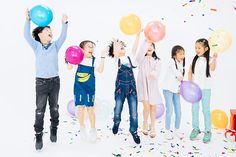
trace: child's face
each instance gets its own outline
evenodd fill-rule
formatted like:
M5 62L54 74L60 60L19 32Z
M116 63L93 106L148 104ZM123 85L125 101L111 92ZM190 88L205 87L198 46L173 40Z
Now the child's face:
M46 43L50 43L52 41L52 37L53 37L51 29L47 27L46 27L42 30L43 31L38 34L38 35L40 39L41 43L42 41Z
M184 60L185 56L185 54L184 50L177 50L175 58L176 58L176 60L180 62Z
M150 41L148 44L148 46L147 55L152 56L152 55L155 50L153 45Z
M206 47L204 47L203 43L197 42L195 45L195 50L198 57L199 55L199 57L204 55L204 53L209 49Z
M85 58L91 58L93 55L94 50L95 46L93 43L89 42L85 44L83 48L83 50Z
M120 42L118 48L117 46L117 50L118 51L114 52L114 56L116 57L120 57L125 55L126 53L125 47L124 43Z

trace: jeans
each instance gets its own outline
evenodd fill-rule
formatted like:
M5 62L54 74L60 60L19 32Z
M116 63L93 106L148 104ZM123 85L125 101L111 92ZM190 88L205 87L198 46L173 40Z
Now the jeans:
M123 64L119 69L116 81L115 99L114 118L114 124L119 124L121 120L121 113L123 109L123 105L125 100L125 98L127 98L129 109L130 127L129 131L132 133L137 131L138 126L138 122L137 103L138 105L137 98L137 93L136 88L135 81L132 69L124 66Z
M50 118L51 123L51 127L56 128L58 128L57 127L59 123L59 114L58 110L59 108L58 101L60 85L60 79L58 76L56 77L46 79L42 78L36 78L36 101L35 120L34 129L36 133L39 133L43 131L45 108L46 110L47 99L49 102L50 112L51 120Z
M202 101L201 99L202 105L202 110L204 117L205 131L208 132L206 131L211 131L211 121L210 106L210 102L211 90L209 89L203 89L202 92ZM192 104L192 127L195 129L199 129L199 102Z
M164 98L165 98L166 110L165 127L167 130L171 130L170 129L171 118L173 110L173 106L174 106L175 116L175 128L178 129L179 129L180 125L181 117L181 111L180 96L176 93L174 93L168 90L163 90Z

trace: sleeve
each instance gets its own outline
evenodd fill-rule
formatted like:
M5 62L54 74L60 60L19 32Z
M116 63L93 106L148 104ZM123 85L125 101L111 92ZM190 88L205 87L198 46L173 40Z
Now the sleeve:
M175 61L172 59L169 66L171 70L174 74L176 77L177 78L183 74L177 69L176 68Z
M148 49L148 43L145 41L144 41L141 46L139 50L137 55L136 56L136 62L138 65L142 63L143 60Z
M58 52L64 42L67 36L68 23L63 23L62 21L62 30L59 38L55 41L55 44L56 46Z
M30 32L30 21L28 20L25 21L24 30L24 37L33 50L36 50L38 42L33 38Z

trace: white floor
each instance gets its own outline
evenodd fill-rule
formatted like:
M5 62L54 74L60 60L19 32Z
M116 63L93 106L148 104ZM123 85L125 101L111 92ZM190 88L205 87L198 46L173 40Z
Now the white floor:
M23 114L23 117L32 117L23 124L18 123L17 118L13 122L9 122L8 125L11 128L15 128L10 124L15 122L16 128L7 130L7 128L2 129L3 140L1 140L0 144L2 144L0 153L9 156L26 156L35 157L37 156L50 157L54 156L59 157L68 157L72 156L89 157L127 157L131 156L136 157L140 156L141 157L175 157L179 156L194 157L219 157L223 156L228 157L236 157L236 142L230 142L228 139L224 138L224 130L213 129L212 141L208 144L202 143L202 134L200 134L198 141L190 141L188 137L191 130L191 113L187 112L190 108L190 104L182 104L182 111L183 114L182 119L181 130L185 136L182 140L178 139L171 140L169 141L164 139L164 116L156 120L156 125L158 134L155 139L145 136L140 131L141 139L141 144L137 145L134 143L128 131L129 127L127 106L124 107L124 112L122 115L122 123L118 135L114 136L111 131L112 123L112 104L102 103L103 107L97 107L97 122L98 138L96 143L91 143L87 141L81 141L79 135L79 125L77 120L71 117L66 111L66 103L61 108L60 125L58 135L58 142L54 144L49 141L49 120L48 110L45 116L45 126L43 139L44 145L43 149L39 152L34 149L34 134L32 125L34 121L34 113L27 114ZM142 105L139 103L139 125L142 126ZM19 120L23 119L19 116Z

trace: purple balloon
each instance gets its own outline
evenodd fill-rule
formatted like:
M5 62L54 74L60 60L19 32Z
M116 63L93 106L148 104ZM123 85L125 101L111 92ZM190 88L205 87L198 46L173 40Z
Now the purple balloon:
M161 103L162 104L158 104L156 110L156 117L155 118L157 119L161 117L164 113L165 109L164 105Z
M70 100L72 101L69 101L67 106L67 110L72 117L76 117L75 112L76 107L75 109L75 104L74 100Z
M180 87L180 93L185 100L191 103L195 103L201 100L202 96L202 92L199 86L195 83L191 81L182 81Z

